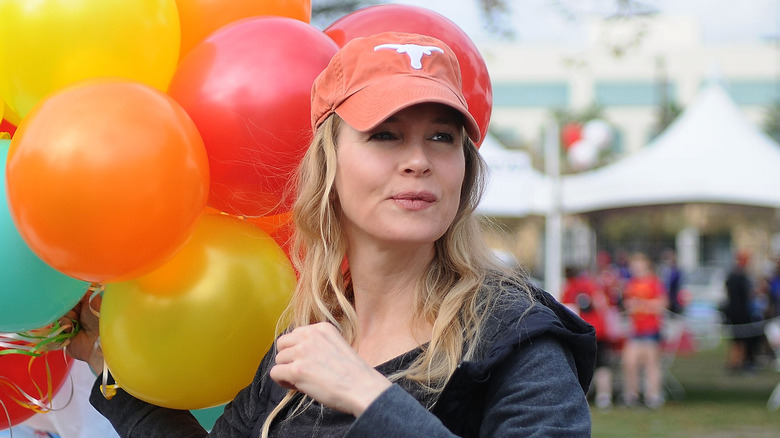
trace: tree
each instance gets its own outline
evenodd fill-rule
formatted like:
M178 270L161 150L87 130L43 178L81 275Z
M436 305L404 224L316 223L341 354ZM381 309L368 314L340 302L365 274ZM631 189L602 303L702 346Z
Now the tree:
M393 3L374 0L312 0L312 23L315 27L324 28L343 16L362 8L379 4ZM483 27L496 36L508 39L512 38L514 34L511 24L507 19L511 14L511 10L508 0L470 0L478 2L483 20Z
M780 101L775 101L773 104L767 107L763 125L763 130L778 143L780 143Z

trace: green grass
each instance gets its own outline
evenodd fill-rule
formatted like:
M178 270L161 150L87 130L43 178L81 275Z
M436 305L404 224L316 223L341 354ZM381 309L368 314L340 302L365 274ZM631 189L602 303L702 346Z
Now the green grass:
M722 344L716 349L698 352L692 355L676 358L670 372L682 385L684 396L677 400L670 400L661 409L629 408L617 406L607 411L592 409L593 427L593 437L704 437L708 438L735 437L757 438L780 436L780 411L770 412L766 405L769 395L780 379L780 374L771 368L760 369L751 373L731 374L724 368L725 348Z

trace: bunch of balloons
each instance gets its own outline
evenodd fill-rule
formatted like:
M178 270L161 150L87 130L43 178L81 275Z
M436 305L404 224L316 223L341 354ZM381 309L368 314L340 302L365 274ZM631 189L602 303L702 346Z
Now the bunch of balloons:
M354 38L384 31L416 32L437 37L452 47L462 67L465 98L485 137L491 113L492 90L485 62L467 35L451 21L427 9L401 5L374 6L349 14L322 31L310 26L311 0L39 0L0 0L0 129L13 137L1 142L4 196L0 205L0 333L40 328L59 318L78 301L91 284L105 285L101 314L101 340L107 364L120 386L139 398L163 406L182 409L200 409L225 403L252 380L256 367L275 337L276 323L295 286L295 275L285 251L291 234L289 182L311 139L309 104L311 84L341 45Z
M566 123L561 130L561 139L566 152L569 165L572 170L579 171L587 170L593 167L598 160L599 154L610 146L613 140L613 130L609 123L602 119L591 119L583 124L576 122Z

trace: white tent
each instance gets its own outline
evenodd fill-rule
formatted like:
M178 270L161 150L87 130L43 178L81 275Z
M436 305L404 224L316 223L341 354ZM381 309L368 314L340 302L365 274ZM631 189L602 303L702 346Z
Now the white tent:
M507 149L492 136L488 134L480 148L480 152L487 163L490 170L488 186L477 211L484 216L503 217L522 217L530 215L543 215L550 209L551 199L549 178L532 167L530 157L526 152Z
M669 128L642 150L620 161L595 170L562 178L561 203L565 213L575 213L633 206L697 202L707 202L762 206L780 208L780 146L746 120L744 116L719 84L713 83L702 90L696 98Z

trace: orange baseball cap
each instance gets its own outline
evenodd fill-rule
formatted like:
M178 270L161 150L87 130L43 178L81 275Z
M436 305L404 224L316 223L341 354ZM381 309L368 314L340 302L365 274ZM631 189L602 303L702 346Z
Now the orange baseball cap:
M419 103L441 103L456 109L462 114L466 133L476 145L481 136L478 124L469 112L466 100L463 95L460 68L455 54L446 44L436 38L415 34L388 32L350 40L331 60L326 68L314 81L311 99L311 122L314 130L334 111L348 124L359 131L369 131L398 111Z

